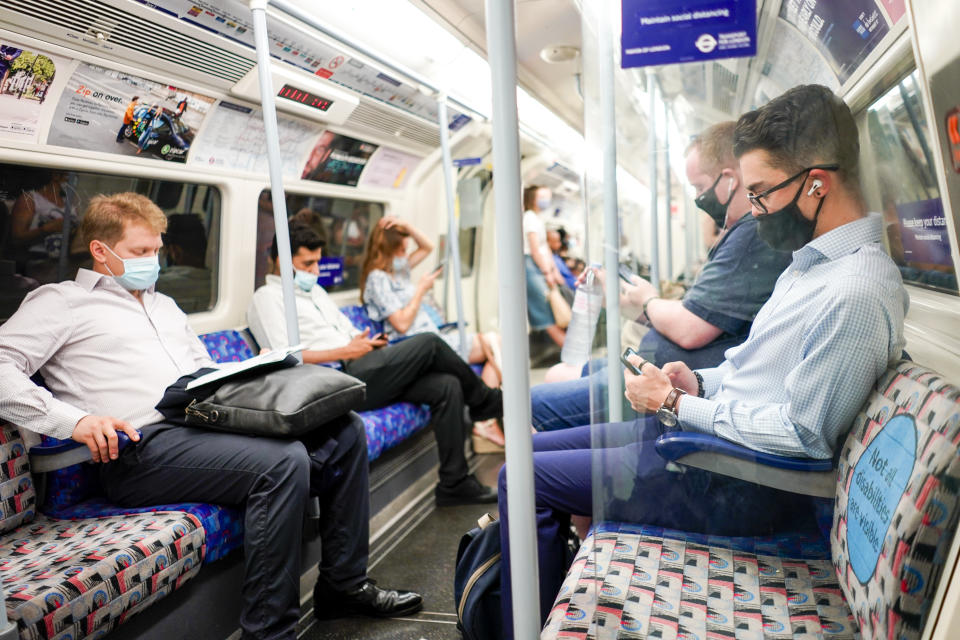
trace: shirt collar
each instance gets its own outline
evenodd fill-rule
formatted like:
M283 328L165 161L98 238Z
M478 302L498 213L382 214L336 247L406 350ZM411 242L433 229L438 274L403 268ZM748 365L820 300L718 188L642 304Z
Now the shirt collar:
M862 218L842 225L818 237L793 253L794 261L812 261L821 256L830 261L855 252L864 245L882 242L881 217L877 214L870 214Z
M107 274L102 274L86 268L79 268L75 280L79 285L89 292L91 292L99 286L108 288L112 290L116 293L130 293L127 289L123 288L113 277ZM155 285L151 285L144 293L151 294L155 291Z

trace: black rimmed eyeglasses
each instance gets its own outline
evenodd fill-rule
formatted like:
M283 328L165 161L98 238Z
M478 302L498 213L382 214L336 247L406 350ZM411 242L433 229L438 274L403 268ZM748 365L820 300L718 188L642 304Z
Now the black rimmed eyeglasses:
M761 199L768 197L772 193L787 186L801 176L815 169L830 171L839 171L839 165L835 164L821 164L804 168L797 173L778 184L757 194L747 194L748 199L753 206L764 214L770 213Z

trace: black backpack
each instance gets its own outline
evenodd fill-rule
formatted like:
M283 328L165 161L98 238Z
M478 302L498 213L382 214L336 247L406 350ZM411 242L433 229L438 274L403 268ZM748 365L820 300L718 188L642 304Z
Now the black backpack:
M500 524L496 517L488 513L478 520L478 526L462 536L457 553L454 586L454 595L458 618L458 627L466 640L499 640L502 636L500 572L501 555L500 534Z

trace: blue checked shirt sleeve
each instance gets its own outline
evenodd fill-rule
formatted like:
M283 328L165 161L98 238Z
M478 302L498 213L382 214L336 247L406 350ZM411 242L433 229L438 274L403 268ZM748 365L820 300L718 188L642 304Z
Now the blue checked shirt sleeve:
M850 425L873 385L885 370L892 355L900 349L898 327L903 321L902 309L884 303L884 298L869 290L877 283L848 276L839 285L836 293L818 318L812 319L801 346L802 360L785 378L786 403L757 404L742 400L719 400L685 397L681 400L678 417L684 428L713 434L757 450L779 455L819 458L830 458L839 437Z

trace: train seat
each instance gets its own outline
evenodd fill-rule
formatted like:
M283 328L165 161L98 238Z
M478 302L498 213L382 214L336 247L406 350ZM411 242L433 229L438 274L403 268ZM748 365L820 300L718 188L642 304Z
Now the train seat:
M588 536L569 570L540 638L651 637L707 637L710 632L725 637L779 639L890 637L906 640L920 639L958 521L960 482L960 390L933 372L904 359L880 378L843 444L837 462L833 516L828 540L791 533L762 539L694 535L636 524L598 523Z
M36 514L36 495L28 456L17 428L4 424L0 429L0 562L7 615L17 624L20 638L35 640L101 635L171 592L197 574L204 556L205 532L199 519L188 513L164 511L116 517L98 517L67 521Z

